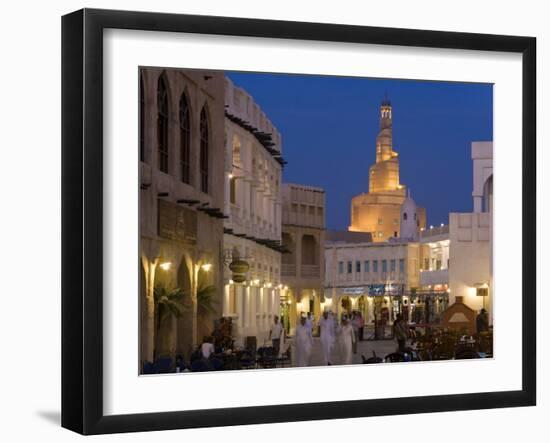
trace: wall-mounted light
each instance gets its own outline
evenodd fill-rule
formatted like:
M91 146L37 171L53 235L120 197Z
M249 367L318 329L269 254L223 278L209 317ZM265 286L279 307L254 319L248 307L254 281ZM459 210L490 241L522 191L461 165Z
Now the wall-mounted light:
M211 270L212 264L208 263L204 263L206 264L201 265L201 269L206 272L209 272Z
M159 266L162 270L167 271L171 268L172 263L170 262L164 262L159 265Z
M233 179L233 177L234 177L232 173L229 173L228 176L229 179Z

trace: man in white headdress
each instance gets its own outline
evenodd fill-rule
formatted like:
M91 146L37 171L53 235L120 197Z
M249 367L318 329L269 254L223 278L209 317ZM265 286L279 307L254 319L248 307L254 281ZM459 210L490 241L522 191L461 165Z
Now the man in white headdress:
M294 340L295 344L295 366L299 367L308 366L310 360L313 343L312 331L306 323L307 318L304 312L300 317L300 321L296 327Z
M332 352L334 344L335 336L335 327L334 321L330 314L328 310L325 310L319 322L320 332L320 339L322 352L323 362L324 365L331 365L331 360Z
M339 350L342 362L340 364L352 364L353 350L353 345L355 341L355 336L352 325L350 323L347 315L345 313L342 317L341 324L339 328L339 335L338 339L339 345Z
M306 324L313 332L314 326L314 318L311 312L309 311L307 314L306 320Z

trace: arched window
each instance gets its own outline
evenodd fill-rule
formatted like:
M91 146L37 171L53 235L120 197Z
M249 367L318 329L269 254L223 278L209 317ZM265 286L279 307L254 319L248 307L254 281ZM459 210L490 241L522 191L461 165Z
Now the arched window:
M241 143L238 137L234 136L233 140L232 153L232 164L238 166L242 165L241 164Z
M168 95L166 81L163 75L158 79L157 98L157 142L159 166L160 170L166 173L168 172L169 151L168 148L168 124L169 116Z
M403 219L406 220L407 220L407 214L405 211L403 214Z
M492 212L493 200L493 177L492 175L486 180L483 189L482 212Z
M185 93L183 93L180 98L179 109L180 133L180 154L181 180L185 183L190 183L190 115L188 102Z
M205 108L201 109L200 120L200 181L201 191L208 194L209 168L209 126L207 112Z
M145 123L145 109L144 86L143 76L140 72L139 79L139 149L140 161L145 161L145 133L144 129Z

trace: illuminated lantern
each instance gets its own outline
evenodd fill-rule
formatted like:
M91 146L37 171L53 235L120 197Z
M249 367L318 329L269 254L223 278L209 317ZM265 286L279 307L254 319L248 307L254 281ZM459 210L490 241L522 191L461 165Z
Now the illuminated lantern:
M233 272L232 279L235 283L243 283L246 279L246 274L249 270L249 266L248 262L244 261L245 260L236 259L229 264L229 269Z

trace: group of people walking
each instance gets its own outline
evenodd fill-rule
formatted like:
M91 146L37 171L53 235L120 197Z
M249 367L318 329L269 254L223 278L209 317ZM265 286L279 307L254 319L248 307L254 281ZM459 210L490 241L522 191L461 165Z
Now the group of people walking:
M343 314L339 323L338 317L330 311L325 311L319 321L319 333L321 345L323 364L330 365L334 363L341 364L352 364L353 354L356 351L356 345L358 338L358 333L355 329L348 314ZM295 365L296 367L310 366L313 346L313 331L314 323L312 317L302 313L299 322L296 327L294 339Z

